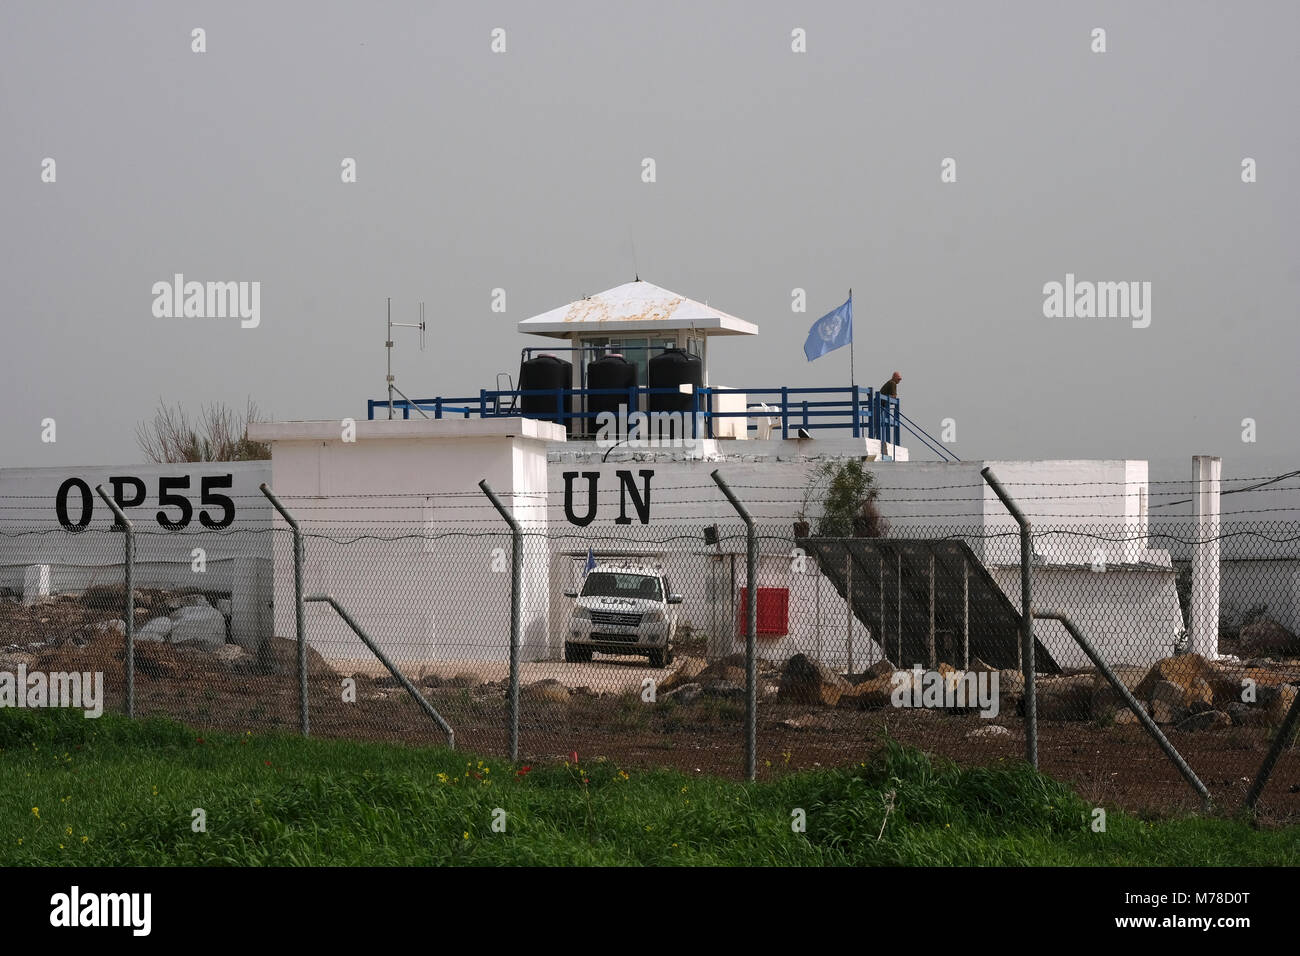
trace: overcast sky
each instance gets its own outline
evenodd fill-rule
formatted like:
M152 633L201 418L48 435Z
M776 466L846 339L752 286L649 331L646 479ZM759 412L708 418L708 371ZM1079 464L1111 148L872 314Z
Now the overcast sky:
M1300 467L1299 339L1300 5L1292 2L506 3L6 3L0 14L0 293L5 323L0 428L4 466L138 462L133 429L163 401L258 403L279 419L364 417L366 398L384 396L384 297L406 322L426 300L431 347L398 330L396 382L412 397L476 393L519 362L517 321L639 276L758 324L758 338L721 340L710 353L712 381L740 387L849 383L847 349L808 364L801 348L810 323L854 291L858 382L875 386L900 369L903 411L937 436L942 418L956 419L958 456L974 458L1150 458L1156 477L1186 478L1192 453L1222 454L1227 475L1267 475ZM152 285L180 271L187 279L261 282L261 325L245 330L237 319L155 318ZM1044 318L1044 285L1070 273L1082 280L1151 282L1151 320ZM807 290L808 313L791 313L792 289ZM343 158L356 159L357 183L340 182ZM41 419L57 420L57 442L41 442ZM944 158L956 159L956 183L939 181ZM492 289L506 289L506 313L491 312ZM1255 159L1258 182L1242 183L1243 158ZM1242 419L1256 419L1257 442L1242 442ZM191 52L193 28L206 30L206 53ZM645 157L656 160L656 183L641 182ZM1093 28L1105 28L1106 53L1093 53ZM806 30L806 53L791 51L794 29ZM505 53L491 51L493 28L505 30ZM56 182L41 181L45 158L56 160Z

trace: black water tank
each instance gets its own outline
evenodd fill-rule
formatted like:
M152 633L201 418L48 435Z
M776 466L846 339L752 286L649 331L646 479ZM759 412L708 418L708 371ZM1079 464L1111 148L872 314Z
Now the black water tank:
M587 374L587 387L594 390L603 389L621 389L623 394L605 395L588 395L587 409L593 416L607 412L617 416L621 405L627 406L627 414L637 410L638 405L636 393L629 396L626 391L637 387L637 367L619 354L610 354L589 363ZM595 417L588 419L588 429L593 432L598 428Z
M520 400L520 408L524 417L554 422L560 420L557 410L557 398L553 395L528 395L529 391L572 389L572 364L553 355L542 354L522 362L520 367L519 390L524 393ZM572 412L572 395L564 395L561 406L567 414ZM566 429L572 430L572 418L566 420Z
M679 393L679 385L688 384L698 388L703 385L703 370L701 358L680 349L669 349L651 358L648 363L649 388L654 389L674 389L672 394L650 394L647 399L648 411L661 411L690 413L694 406L693 394Z

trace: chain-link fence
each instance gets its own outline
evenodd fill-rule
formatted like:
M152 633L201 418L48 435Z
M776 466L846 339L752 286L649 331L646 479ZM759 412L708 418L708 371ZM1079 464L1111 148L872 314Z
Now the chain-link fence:
M291 527L135 533L130 576L123 530L8 525L1 534L0 672L103 674L103 708L127 707L127 630L134 648L133 711L236 732L303 729L303 695L312 735L443 744L452 730L457 748L533 761L580 755L708 773L768 775L866 760L886 735L968 764L1024 759L1028 750L1019 532L1013 522L973 515L860 527L860 537L825 536L804 522L726 520L546 522L547 508L516 495L500 504L516 529L478 492L403 505L311 498L283 503L302 531L300 553ZM1061 619L1039 619L1032 630L1038 763L1100 805L1194 809L1202 801L1159 742L1171 746L1220 807L1239 807L1292 709L1300 676L1300 523L1162 523L1037 524L1030 531L1032 607L1070 621L1126 693L1116 688ZM1288 738L1258 802L1261 812L1288 819L1300 813L1300 760ZM1219 600L1208 646L1204 621L1206 552L1215 553ZM298 572L305 645L298 644Z

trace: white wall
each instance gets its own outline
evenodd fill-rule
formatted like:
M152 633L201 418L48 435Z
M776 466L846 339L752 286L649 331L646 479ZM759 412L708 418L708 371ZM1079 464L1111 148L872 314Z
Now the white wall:
M355 442L343 442L336 422L277 423L253 428L254 439L272 441L274 487L307 534L306 592L328 592L340 602L395 663L459 660L503 660L508 658L511 538L507 526L476 485L484 477L526 531L537 532L546 499L545 441L563 433L557 425L518 420L358 421ZM520 651L524 658L546 655L549 635L548 549L545 540L534 534L525 538ZM326 659L372 663L374 657L325 604L311 604L307 616L308 641ZM284 637L295 634L290 539L276 538L276 628Z
M270 631L272 596L270 506L257 487L270 477L270 462L236 462L0 469L0 586L21 593L25 567L49 564L52 592L76 592L96 584L115 584L123 581L123 539L111 531L113 513L93 489L100 483L113 494L112 478L135 478L144 484L145 497L139 504L123 508L136 529L136 587L187 588L230 594L232 603L232 639L251 649ZM90 490L91 512L86 534L59 530L56 503L61 485L78 478ZM160 479L188 479L188 489L172 486L172 493L185 497L194 511L185 528L169 532L157 520L160 509L171 520L180 521L181 509L172 505L159 509L160 483ZM200 517L205 510L212 521L222 520L225 512L214 499L203 502L204 479L209 478L209 493L228 496L235 514L227 528L215 530L204 527ZM79 523L82 511L82 492L68 486L68 519ZM193 551L200 547L206 555L206 571L194 571ZM123 501L133 501L136 486L133 482L121 482ZM230 488L212 480L230 477Z

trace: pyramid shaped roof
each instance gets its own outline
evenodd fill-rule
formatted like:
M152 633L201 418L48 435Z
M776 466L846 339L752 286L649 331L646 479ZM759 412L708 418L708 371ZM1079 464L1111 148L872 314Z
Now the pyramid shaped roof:
M637 280L578 300L520 322L517 328L521 333L565 337L575 333L654 331L691 328L705 335L752 335L758 332L757 326L722 311L650 283Z

